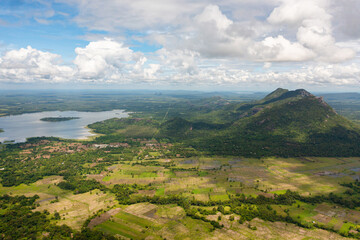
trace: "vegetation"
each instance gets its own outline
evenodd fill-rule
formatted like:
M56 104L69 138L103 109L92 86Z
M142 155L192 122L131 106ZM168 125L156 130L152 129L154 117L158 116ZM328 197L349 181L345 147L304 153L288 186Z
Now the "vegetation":
M238 155L250 157L277 156L287 157L298 156L360 156L360 146L356 144L360 139L360 126L339 115L327 104L323 100L312 95L304 90L288 91L284 89L278 89L261 100L250 104L236 103L230 103L206 109L207 121L199 121L196 112L200 108L192 106L185 116L175 117L164 122L147 119L113 119L90 125L97 133L108 134L97 139L102 142L125 141L126 136L141 137L150 139L155 137L159 142L164 140L181 143L185 146L191 146L199 150L212 155ZM141 134L137 133L132 129L138 129ZM211 99L209 105L215 99ZM221 123L217 123L221 117Z
M40 119L41 121L52 122L71 121L69 120L79 119L79 117L45 117L47 118L42 118Z
M0 160L0 164L4 169L0 172L1 182L3 186L13 186L23 183L27 184L32 183L46 176L55 175L60 175L70 179L73 177L92 172L96 173L102 171L106 166L111 164L111 159L107 158L104 152L92 150L92 151L81 152L69 155L58 153L54 153L50 155L47 154L41 155L42 149L34 149L30 155L23 155L17 145L11 145L6 147L6 151L0 152L1 159ZM105 160L95 168L90 168L83 165L87 163L92 163L100 158L104 158ZM35 157L37 157L37 161L33 161ZM39 167L40 165L44 167Z
M44 239L98 239L115 239L114 237L108 236L104 233L92 231L88 229L80 232L76 232L72 238L71 236L74 232L71 228L65 225L58 226L52 223L51 224L49 211L40 212L31 210L35 208L35 200L39 198L36 194L32 197L18 196L13 197L8 195L4 195L0 197L1 212L0 215L0 234L2 235L2 239L38 239L42 235L46 237Z
M57 184L58 187L65 190L70 190L74 192L75 194L79 194L91 191L91 190L98 189L104 191L106 191L106 187L95 180L94 179L88 180L80 179L76 179L76 178L71 176L67 176L66 179L68 181L63 181Z
M100 137L87 141L64 140L50 137L29 139L24 143L0 145L0 237L6 239L114 239L118 238L141 239L184 239L190 236L196 239L239 239L243 238L262 239L275 238L342 239L342 236L360 239L360 169L359 126L337 114L327 103L303 90L290 91L279 89L268 95L240 95L225 93L220 97L213 94L183 92L130 94L65 94L61 101L56 94L33 96L29 94L0 96L4 101L3 111L7 114L47 110L87 110L96 111L123 108L133 112L129 118L119 119L115 118L89 125ZM30 99L34 102L28 106L24 103ZM71 98L75 104L69 104Z

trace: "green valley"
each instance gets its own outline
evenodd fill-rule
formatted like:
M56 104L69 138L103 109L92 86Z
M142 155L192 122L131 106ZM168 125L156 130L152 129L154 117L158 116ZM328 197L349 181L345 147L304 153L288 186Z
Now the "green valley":
M113 100L116 96L98 95L99 102L91 100L82 106L94 110L101 107L96 104L103 101L105 110L125 108L131 116L127 118L115 118L88 125L99 136L85 140L60 139L52 137L31 138L23 143L0 144L0 234L5 239L249 239L360 239L360 127L356 122L340 115L321 98L302 90L289 91L285 89L279 89L267 95L246 95L225 93L221 96L190 92L155 95L132 96L119 94L116 98L124 100L123 105L108 105L107 96ZM47 107L57 109L51 101ZM62 107L67 110L69 106L62 102ZM1 108L11 108L7 105Z

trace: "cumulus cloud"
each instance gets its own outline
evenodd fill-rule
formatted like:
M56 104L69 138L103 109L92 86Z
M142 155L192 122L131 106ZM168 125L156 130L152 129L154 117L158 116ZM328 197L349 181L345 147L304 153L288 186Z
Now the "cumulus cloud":
M135 53L129 48L124 46L120 43L108 38L107 39L91 42L84 48L76 48L75 52L77 55L74 62L78 69L78 77L86 79L94 79L107 78L111 79L116 77L120 75L122 70L128 67L129 63L133 61L137 67L137 68L144 63L145 59L141 58L142 54Z
M327 13L323 7L326 5L326 1L322 0L304 0L300 1L292 0L283 0L281 4L273 10L267 20L271 23L276 24L285 24L297 26L301 25L304 20L309 19L319 18L325 21L331 20L331 16Z
M0 81L5 82L35 82L39 81L51 83L56 82L62 82L66 81L71 77L73 73L73 69L71 67L62 65L61 62L61 56L48 52L44 52L33 48L29 46L26 48L22 48L18 50L13 50L6 52L4 56L0 58Z
M162 48L164 49L161 49L156 52L160 59L163 67L164 69L166 68L170 70L168 71L176 71L183 74L187 74L191 75L196 73L198 71L197 60L200 56L200 54L199 53L187 50L169 50Z
M351 49L338 47L332 34L332 26L331 21L332 17L326 10L326 8L328 1L322 0L305 0L301 1L291 0L284 0L280 6L274 9L268 19L269 22L273 24L286 25L293 25L298 27L296 37L298 41L302 46L307 48L315 53L315 59L322 61L337 62L342 62L352 58L355 56L355 52Z
M152 80L157 79L155 75L155 73L157 73L160 68L161 65L159 64L149 64L149 67L144 69L143 74L144 72L143 77L144 75L144 80Z
M141 54L134 52L123 44L110 39L105 39L100 41L90 43L85 47L76 49L77 56L72 67L62 65L60 56L52 53L40 51L30 47L9 51L0 58L0 78L2 82L35 82L52 83L70 81L75 84L90 81L94 83L109 84L137 84L152 83L158 86L180 85L204 87L211 86L252 86L257 84L268 85L292 85L301 87L308 86L360 86L360 66L354 63L350 64L318 64L297 69L282 71L274 71L275 65L268 62L262 67L264 71L254 71L250 68L246 69L242 68L242 64L235 60L225 60L220 64L215 60L209 60L201 58L200 54L189 50L171 50L161 49L153 56L147 56L149 59Z
M254 44L253 50L254 58L256 59L260 59L264 61L280 62L283 61L304 61L314 59L315 55L312 51L304 47L304 46L297 42L293 43L283 37L280 35L276 37L267 37L262 41L258 43Z
M78 48L74 51L78 54L74 61L77 68L76 76L82 81L89 81L97 83L101 82L104 83L115 83L117 84L149 82L155 81L158 79L155 75L159 70L161 65L157 63L148 63L148 59L140 52L135 52L128 47L124 46L124 44L110 39L98 40L100 41L91 42L84 48Z
M331 13L333 16L332 23L334 27L336 33L343 39L352 40L360 38L360 26L359 22L360 10L360 1L356 0L331 0Z
M162 0L151 2L144 0L132 1L128 0L120 1L105 0L100 2L88 0L57 0L78 7L79 13L74 19L76 23L89 29L95 29L113 32L129 30L142 31L144 39L150 39L168 49L181 50L185 49L199 53L206 58L235 58L252 61L267 61L271 62L282 61L307 61L311 60L327 62L342 62L353 58L356 54L351 48L339 47L333 35L333 14L339 14L357 5L356 0L350 0L345 4L338 3L334 0L245 0L239 1L231 0L217 1L201 0L197 1L185 0ZM356 10L351 10L354 12L347 22L357 23ZM338 18L336 22L343 22Z
M307 0L302 1L286 0L281 3L278 7L274 8L267 19L269 24L280 27L284 26L295 29L297 33L294 37L297 41L291 41L281 34L270 36L265 36L272 34L269 27L264 27L262 32L256 29L261 23L254 21L255 26L249 26L247 22L235 22L227 17L217 5L209 5L200 13L193 18L191 28L187 28L188 33L177 36L182 40L175 47L189 49L200 53L203 57L212 58L237 58L252 61L275 62L286 62L307 61L312 60L326 62L342 62L350 59L355 56L355 52L351 49L338 46L332 34L331 15L325 11L326 1L318 0L311 1ZM168 40L174 42L173 37ZM162 42L166 47L166 41Z
M195 21L196 21L201 24L202 23L206 23L204 24L210 23L216 27L218 29L227 29L232 23L233 25L233 21L230 20L223 14L222 13L217 5L208 5L203 11L203 12L195 17Z
M157 63L148 63L148 59L140 52L135 52L121 42L118 42L109 38L104 38L106 39L90 42L85 48L76 48L75 52L77 55L74 61L73 61L76 67L76 72L75 76L82 81L100 82L107 83L133 83L150 82L157 79L156 74L160 69L161 65Z
M356 0L226 0L221 1L199 0L165 0L153 1L143 0L103 1L81 0L56 0L77 7L79 12L72 20L80 26L90 30L104 30L110 33L88 32L86 40L90 42L84 47L76 48L73 64L65 66L61 62L61 56L29 47L6 52L0 59L0 81L24 82L28 81L59 82L63 81L120 84L140 84L144 83L165 84L202 84L206 85L269 84L282 84L317 85L326 84L355 86L359 84L359 66L356 62L354 49L359 47L357 28L358 22L358 9L352 7L359 5ZM144 53L134 50L134 40L140 44L144 42L160 46L159 50ZM38 22L47 23L47 19L59 13L50 11L38 17ZM354 32L345 27L345 23L352 24ZM113 38L102 38L107 34ZM345 16L348 10L350 16Z

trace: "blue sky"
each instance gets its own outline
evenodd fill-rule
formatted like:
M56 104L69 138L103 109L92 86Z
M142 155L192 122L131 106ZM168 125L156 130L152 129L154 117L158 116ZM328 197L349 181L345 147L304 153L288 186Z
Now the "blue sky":
M5 0L0 3L1 8L0 13L0 19L4 22L0 26L1 38L1 42L11 49L25 48L29 45L41 51L48 51L63 55L64 59L71 61L75 56L74 47L81 46L86 46L88 42L79 36L86 34L86 28L78 27L76 23L71 22L71 18L77 14L76 8L72 8L65 4L60 4L52 3L51 8L36 1L12 0ZM51 17L42 17L42 13L50 12ZM41 23L41 20L50 21L47 23ZM51 9L56 12L51 14Z
M225 0L221 1L211 0L192 1L188 0L124 0L120 1L112 0L97 1L89 0L1 0L0 8L0 87L5 89L38 88L182 89L211 90L271 90L278 87L295 88L305 88L316 91L360 91L360 19L360 0Z

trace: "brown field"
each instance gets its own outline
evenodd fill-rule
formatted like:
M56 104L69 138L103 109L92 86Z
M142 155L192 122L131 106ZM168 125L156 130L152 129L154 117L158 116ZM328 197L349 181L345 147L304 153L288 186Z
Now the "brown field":
M59 202L51 203L49 201L41 202L39 207L35 210L40 211L47 209L50 213L54 213L56 211L60 213L61 219L57 223L60 225L65 224L75 229L80 229L85 220L95 213L101 209L109 209L115 205L114 197L112 195L106 194L98 190L94 190L87 193L74 195L70 194L63 197L59 197Z

